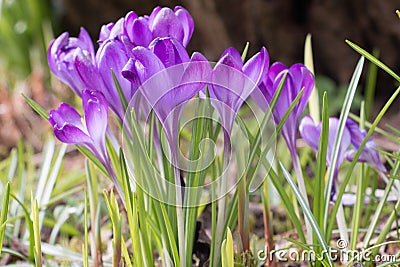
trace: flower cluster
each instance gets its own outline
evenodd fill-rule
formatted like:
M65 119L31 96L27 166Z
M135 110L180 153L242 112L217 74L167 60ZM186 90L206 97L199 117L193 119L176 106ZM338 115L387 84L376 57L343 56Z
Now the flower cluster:
M130 12L116 22L102 26L98 39L99 48L95 51L93 42L86 30L82 28L78 37L70 37L68 33L64 33L51 42L48 52L48 62L52 72L82 98L85 116L86 128L82 124L80 115L69 105L63 103L57 110L51 111L49 119L54 129L55 134L61 141L85 146L97 156L103 164L107 164L108 159L105 147L105 139L107 124L107 112L108 106L122 123L126 111L120 94L116 87L116 80L120 86L124 97L128 103L138 90L145 97L147 104L146 108L152 108L162 123L166 121L171 112L176 112L175 119L181 109L177 107L199 93L204 96L207 84L212 102L219 113L225 129L231 129L236 113L250 95L260 108L266 111L284 75L286 79L281 94L273 111L273 117L276 124L280 122L291 104L302 89L303 94L291 113L282 129L282 134L292 155L296 154L296 139L301 117L314 86L314 76L303 64L295 64L289 68L278 62L270 65L268 51L263 47L260 51L244 63L239 52L233 48L226 49L213 69L201 52L195 52L190 56L186 49L194 30L193 19L186 9L177 6L173 9L156 7L149 16L138 16L135 12ZM351 143L357 150L366 135L349 119L343 137L338 164L334 167L336 172L344 159L350 159L355 151L347 151ZM316 126L308 115L302 122L300 128L301 136L317 152L320 126ZM380 160L372 140L369 140L360 158L382 172L386 171ZM337 125L337 119L330 119L329 149L331 148ZM166 123L169 137L173 138L176 119L170 124ZM328 159L332 150L328 149Z

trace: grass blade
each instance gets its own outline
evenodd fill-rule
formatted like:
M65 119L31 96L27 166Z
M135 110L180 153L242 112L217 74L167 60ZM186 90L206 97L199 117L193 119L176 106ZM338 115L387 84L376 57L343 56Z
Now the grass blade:
M297 199L300 205L305 216L309 222L312 228L313 229L317 239L321 246L323 250L324 251L328 251L328 246L322 232L321 231L312 213L302 195L299 190L290 174L286 169L282 163L280 162L279 164L282 171L286 180L291 188ZM324 255L331 266L333 266L334 265L332 259L328 255Z
M364 62L364 57L361 57L356 67L351 80L349 86L340 115L339 122L339 126L335 137L335 141L333 145L333 149L330 161L332 166L336 166L338 159L340 145L346 122L357 87L358 83L360 79ZM325 188L324 194L326 198L325 200L324 217L324 225L327 225L328 218L329 212L330 199L332 188L335 168L329 168L327 182Z
M320 120L319 103L318 91L315 84L311 94L308 102L309 106L310 114L316 124L318 124ZM311 38L311 34L308 34L306 37L304 51L304 63L307 68L315 75L314 70L313 56Z
M37 200L33 198L33 194L31 194L31 209L33 226L34 240L34 249L35 267L41 267L42 265L42 260L41 241L40 228L39 213L39 209Z
M325 91L323 96L322 113L322 124L319 144L317 156L316 169L315 179L314 186L314 213L319 226L323 232L324 230L324 208L325 198L323 193L325 184L326 165L327 149L328 145L329 125L329 119L328 104L327 95Z
M383 63L380 61L375 57L357 45L348 40L345 42L360 54L369 60L380 68L386 72L395 79L399 82L400 82L400 76L399 76L393 71Z
M2 250L3 242L5 231L7 220L7 216L9 207L10 193L10 184L8 181L4 190L3 195L2 207L0 215L0 255L2 254Z

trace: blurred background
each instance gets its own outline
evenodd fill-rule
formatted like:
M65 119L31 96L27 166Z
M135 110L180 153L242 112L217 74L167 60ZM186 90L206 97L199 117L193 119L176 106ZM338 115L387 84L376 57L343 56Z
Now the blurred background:
M60 101L56 99L73 101L72 92L50 75L47 65L46 52L49 42L61 33L67 30L73 36L77 35L81 26L85 27L96 41L101 25L118 19L126 14L129 10L134 10L138 15L149 14L156 5L172 7L179 4L188 9L195 21L195 31L188 48L191 51L200 51L211 61L216 61L221 53L230 45L241 51L247 41L250 42L250 54L257 52L261 46L267 46L272 62L278 60L288 65L303 61L304 42L307 32L312 34L315 69L318 78L317 83L320 90L328 90L331 113L335 115L341 106L345 91L359 55L344 42L347 38L370 52L374 52L384 62L397 73L399 73L400 22L395 12L400 6L400 0L383 1L379 0L363 1L357 0L209 0L172 1L148 0L144 1L118 0L99 1L95 0L1 0L0 36L0 157L16 144L20 138L25 139L36 148L40 149L42 137L50 132L50 127L38 116L32 112L21 96L21 92L31 97L47 110L54 108ZM386 74L378 70L375 97L378 108L398 85ZM392 111L392 124L397 125L396 120L399 109L397 105ZM358 93L363 95L363 87ZM355 101L356 108L360 101Z

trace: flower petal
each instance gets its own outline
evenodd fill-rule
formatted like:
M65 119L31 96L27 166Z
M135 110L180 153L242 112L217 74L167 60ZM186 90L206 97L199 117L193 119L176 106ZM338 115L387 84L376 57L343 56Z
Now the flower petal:
M114 26L114 23L112 22L107 24L106 24L102 26L100 31L99 38L99 43L101 43L105 41L109 38L111 31Z
M188 11L182 7L178 6L174 8L174 12L182 24L184 33L184 37L182 43L185 47L186 47L190 40L192 36L194 29L194 22L192 17Z
M90 90L84 90L82 93L82 103L84 111L87 129L91 138L92 138L95 145L101 151L105 150L105 135L107 126L108 114L108 107L107 102L102 93L98 91Z
M101 78L104 82L105 86L105 90L101 90L106 98L112 110L117 114L121 120L126 112L123 109L119 94L116 88L112 72L113 71L121 87L125 97L129 102L138 86L137 84L133 84L124 78L121 73L129 58L128 57L123 43L118 40L109 40L103 43L96 54L98 69L101 75Z
M245 63L243 67L243 71L257 86L261 81L262 77L264 77L265 73L267 73L269 66L269 56L267 51L265 47L262 47L261 51L256 54Z
M146 106L154 107L161 97L167 93L173 86L163 64L160 60L153 52L146 48L142 47L137 47L132 50L132 56L124 68L122 74L124 77L132 82L139 82L141 86L138 88L145 97L148 102Z
M173 11L169 8L166 7L159 10L155 16L150 26L150 30L151 30L153 34L153 38L160 37L173 37L177 39L181 42L183 42L184 36L184 31L183 27L181 23Z
M299 127L300 134L303 139L316 153L318 152L320 135L321 129L317 126L315 125L313 120L311 116L310 115L306 115L302 120Z
M174 38L157 38L150 44L149 49L159 58L166 68L179 64L186 62L189 62L190 59L188 55L186 50L181 43Z
M61 141L65 143L72 144L76 144L83 145L91 142L91 138L87 135L81 120L82 119L78 112L72 107L66 103L62 103L57 110L51 110L49 114L49 120L54 130L55 136Z
M141 17L140 17L136 19L135 19L132 25L128 25L127 32L129 38L132 43L136 46L142 46L147 47L153 39L147 20Z

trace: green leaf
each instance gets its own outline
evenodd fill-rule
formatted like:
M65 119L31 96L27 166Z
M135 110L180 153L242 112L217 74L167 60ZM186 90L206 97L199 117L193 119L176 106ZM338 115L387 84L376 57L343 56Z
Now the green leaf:
M124 110L126 111L128 108L128 103L126 98L124 94L120 84L113 70L110 71L112 71L112 75L114 82L115 85L120 99Z
M41 240L40 228L39 215L39 211L38 202L35 198L34 200L33 194L31 194L31 205L32 205L31 209L33 226L34 240L34 250L35 266L37 267L41 267L42 265L42 261Z
M91 162L107 177L109 177L109 175L106 169L102 163L97 158L92 152L85 147L81 146L75 146L80 153L82 154Z
M333 149L330 161L331 162L330 166L336 166L337 160L338 162L339 151L343 133L346 126L346 121L348 117L351 106L361 75L364 62L364 57L361 57L356 67L350 82L349 86L343 105L340 115L339 121L339 125L336 133L335 140L333 145ZM328 178L325 187L324 193L325 197L324 220L324 225L327 225L328 218L329 214L330 202L328 198L330 198L331 194L334 176L335 168L329 168L328 173Z
M286 169L282 163L280 162L279 164L282 171L286 180L291 188L299 203L305 216L309 222L312 228L313 229L317 239L323 250L324 251L329 251L327 243L314 217L305 200L299 190L290 174ZM333 262L331 258L329 255L325 255L327 260L331 266L333 266Z
M89 267L89 246L88 227L88 219L89 221L88 214L88 204L87 193L85 189L84 194L84 235L83 254L83 263L84 267Z
M35 102L34 100L23 94L22 95L27 102L31 107L33 109L43 118L46 120L48 120L49 115L47 111L46 111Z
M242 61L244 62L246 58L248 51L250 43L248 42L246 42L246 44L242 54Z
M0 255L2 254L2 250L3 242L5 231L7 221L7 217L9 208L10 192L10 184L8 181L4 190L3 195L2 206L0 216Z
M380 68L386 72L399 82L400 82L400 76L399 76L393 71L383 63L376 58L372 55L357 45L348 40L346 40L346 43L363 56L375 64Z
M322 125L319 144L317 156L316 169L315 179L314 186L314 211L317 222L322 231L324 231L324 205L325 201L330 201L330 199L326 200L323 193L325 185L326 163L329 129L328 101L326 91L323 96L322 113Z
M319 102L318 91L316 87L314 86L308 102L309 106L310 114L316 124L318 124L320 120L319 108ZM306 37L304 51L304 65L311 71L314 76L315 74L314 70L313 55L311 39L311 34L308 34Z

